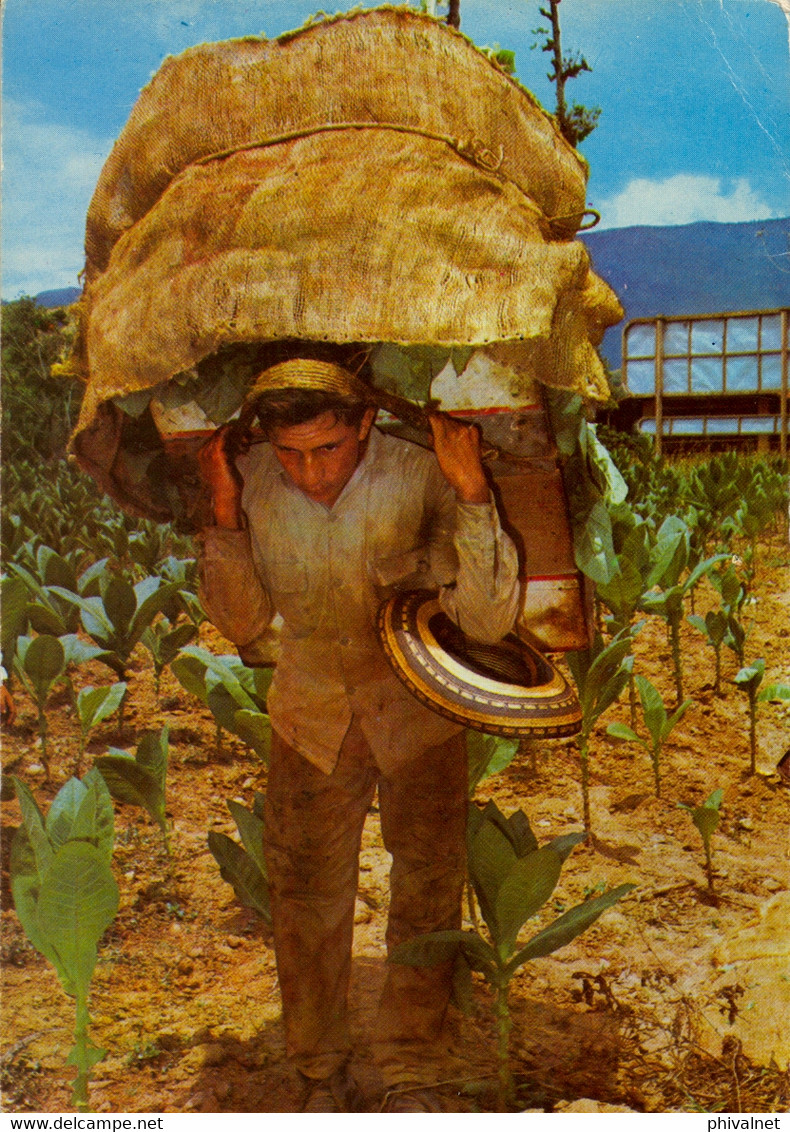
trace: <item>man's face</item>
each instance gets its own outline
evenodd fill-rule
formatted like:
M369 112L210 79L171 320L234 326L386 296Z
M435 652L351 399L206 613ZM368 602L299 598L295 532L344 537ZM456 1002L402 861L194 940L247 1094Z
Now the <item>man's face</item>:
M293 483L310 498L328 507L333 505L352 476L363 455L365 443L375 416L375 409L368 409L359 426L343 424L331 410L301 424L275 428L269 437L280 463Z

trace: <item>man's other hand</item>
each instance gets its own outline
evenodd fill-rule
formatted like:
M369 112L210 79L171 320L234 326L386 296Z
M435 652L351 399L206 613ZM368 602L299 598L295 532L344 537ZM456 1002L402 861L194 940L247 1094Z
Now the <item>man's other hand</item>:
M218 526L229 529L242 529L244 525L241 504L243 480L235 464L235 457L248 449L249 444L231 421L215 431L198 452L198 461L202 477L210 488L215 521Z
M491 497L482 462L480 433L477 425L469 425L442 413L430 413L429 420L433 436L435 454L443 475L453 488L459 501L473 503L488 503Z

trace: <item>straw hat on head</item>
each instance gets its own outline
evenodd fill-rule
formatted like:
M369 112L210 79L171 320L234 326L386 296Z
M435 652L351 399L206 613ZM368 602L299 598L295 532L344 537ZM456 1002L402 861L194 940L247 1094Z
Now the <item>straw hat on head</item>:
M351 397L361 400L372 401L372 392L369 386L349 370L334 363L311 358L291 358L268 368L258 375L247 392L245 399L248 403L263 394L292 389L316 391L342 397Z

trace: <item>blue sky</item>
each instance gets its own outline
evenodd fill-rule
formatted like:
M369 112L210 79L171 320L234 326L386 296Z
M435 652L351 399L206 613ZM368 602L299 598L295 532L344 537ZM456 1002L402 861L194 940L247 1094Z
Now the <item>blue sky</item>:
M580 147L590 164L588 203L603 213L602 227L764 219L790 216L790 58L788 30L789 0L563 0L560 11L565 50L582 50L593 70L568 85L570 100L601 107L600 125ZM84 216L100 170L140 91L165 57L196 43L249 34L274 35L300 24L320 6L320 0L5 0L3 32L3 298L76 284L83 261ZM546 78L549 57L535 47L533 29L545 23L538 11L540 0L461 0L462 30L480 45L498 44L516 51L517 76L551 110L554 91Z

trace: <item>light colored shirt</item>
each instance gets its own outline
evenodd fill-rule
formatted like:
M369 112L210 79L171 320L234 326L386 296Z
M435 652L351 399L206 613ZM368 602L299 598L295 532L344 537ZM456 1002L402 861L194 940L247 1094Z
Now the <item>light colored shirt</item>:
M458 732L462 727L423 706L396 677L385 656L376 631L376 614L383 600L400 589L438 589L441 607L470 637L490 643L500 639L513 627L519 607L518 561L514 545L501 528L494 503L460 503L440 471L433 453L416 445L373 429L360 463L331 509L308 498L288 477L268 444L253 447L237 464L244 480L242 500L247 530L206 529L201 536L201 599L210 619L247 660L255 657L256 642L265 638L275 613L282 618L279 656L267 703L272 725L291 746L328 774L333 768L353 714L357 715L378 766L385 773Z

